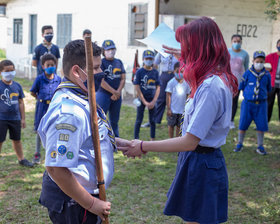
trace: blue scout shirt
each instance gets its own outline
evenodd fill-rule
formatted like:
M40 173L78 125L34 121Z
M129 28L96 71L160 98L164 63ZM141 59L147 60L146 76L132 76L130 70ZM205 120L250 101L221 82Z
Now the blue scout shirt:
M121 60L115 58L112 60L108 60L105 58L103 58L102 61L101 68L105 75L104 79L110 86L116 90L117 90L120 84L121 79L121 75L126 72L124 68L123 64ZM101 87L100 86L100 90L104 92L108 92Z
M184 135L188 132L192 134L201 139L199 145L209 147L219 148L226 143L226 137L229 131L230 123L231 119L232 103L232 94L228 87L223 82L219 76L213 75L205 80L198 88L193 98L189 98L187 103L185 107L185 114L184 121L182 129L182 134Z
M134 85L139 85L140 87L140 89L143 95L146 100L152 100L154 96L156 91L156 87L160 85L159 80L159 74L157 70L155 69L153 69L149 71L142 67L137 71L135 76Z
M37 62L37 75L43 73L43 69L41 63L41 56L42 56L47 53L51 53L52 54L58 59L60 58L60 54L58 46L52 44L49 46L48 46L43 43L41 43L34 49L33 60L36 60Z
M67 167L74 175L80 184L91 194L98 194L96 173L95 169L96 165L91 133L89 107L88 101L82 99L68 90L64 89L58 89L54 95L47 112L41 121L38 130L43 145L46 150L45 162L45 166L56 167ZM103 170L106 189L112 181L114 169L114 161L113 154L114 148L110 140L107 129L103 120L98 115L99 136Z
M20 84L14 81L13 81L11 85L6 85L1 79L0 84L0 120L21 120L20 112L19 107L19 99L25 98L22 88Z
M253 66L243 74L243 77L239 86L239 90L243 90L243 93L244 99L249 100L266 100L267 98L267 93L271 91L271 77L269 72L264 69L259 73L256 72ZM260 77L258 90L256 89L257 83L257 79L256 75Z

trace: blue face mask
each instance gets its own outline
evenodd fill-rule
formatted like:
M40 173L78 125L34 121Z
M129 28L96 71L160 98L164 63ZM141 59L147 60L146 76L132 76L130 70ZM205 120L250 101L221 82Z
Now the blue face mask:
M151 67L152 66L154 61L153 60L149 60L145 59L144 62L145 65L149 67Z
M51 42L53 38L53 34L47 34L49 35L45 35L44 37L46 41L50 43Z
M183 79L183 74L181 73L175 73L174 72L175 78L180 80Z
M45 72L50 75L54 73L56 71L56 67L47 67L49 68L45 68Z
M276 50L280 51L280 46L276 48L278 49Z
M241 44L239 43L233 43L232 46L232 48L236 49L234 50L239 50L241 48Z

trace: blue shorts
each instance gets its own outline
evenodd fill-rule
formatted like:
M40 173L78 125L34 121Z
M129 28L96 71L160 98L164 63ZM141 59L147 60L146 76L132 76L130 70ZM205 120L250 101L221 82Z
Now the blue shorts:
M253 102L245 100L243 100L241 104L240 120L239 125L239 130L241 130L246 131L249 127L252 121L254 121L256 125L257 130L263 132L268 131L268 127L267 108L267 100L265 100L261 101L257 104Z

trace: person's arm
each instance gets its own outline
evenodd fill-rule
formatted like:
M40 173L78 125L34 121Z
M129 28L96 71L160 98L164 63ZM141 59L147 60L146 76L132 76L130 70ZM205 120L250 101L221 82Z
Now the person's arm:
M23 99L22 98L18 100L19 102L19 107L21 118L21 127L24 128L26 127L25 116L25 107Z
M167 115L170 117L172 115L171 106L171 93L170 92L166 92L166 101L167 111Z
M33 67L37 67L37 60L33 59L32 61L32 65Z
M156 88L156 91L153 99L149 104L149 109L155 108L154 107L160 93L160 88L159 84Z
M104 79L104 77L101 82L101 87L107 91L114 95L117 95L117 91L108 84Z
M121 96L121 92L125 85L126 75L124 72L122 75L121 73L121 79L120 84L117 90L117 91L119 94L119 96Z
M249 67L249 55L246 51L246 56L244 61L244 65L245 71L247 71Z
M104 220L104 215L102 214L108 215L110 214L109 210L111 209L111 203L102 201L99 199L94 197L88 193L76 179L74 175L70 172L68 168L62 167L54 167L46 166L47 172L48 172L55 182L60 188L63 192L76 201L77 203L90 212L95 214L99 216Z
M147 105L148 103L145 99L141 91L140 86L141 85L135 85L135 89L137 93L137 95L140 99L144 105Z
M33 97L37 99L37 94L33 92L30 92L30 93Z

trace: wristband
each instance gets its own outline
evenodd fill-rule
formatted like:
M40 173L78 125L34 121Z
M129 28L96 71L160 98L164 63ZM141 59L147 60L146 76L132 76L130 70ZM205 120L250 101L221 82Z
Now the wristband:
M94 200L96 199L93 198L92 202L89 208L85 210L88 210L89 211L92 207L94 203Z
M148 151L144 151L143 148L143 141L141 141L140 146L140 151L144 154L148 153L146 152Z

